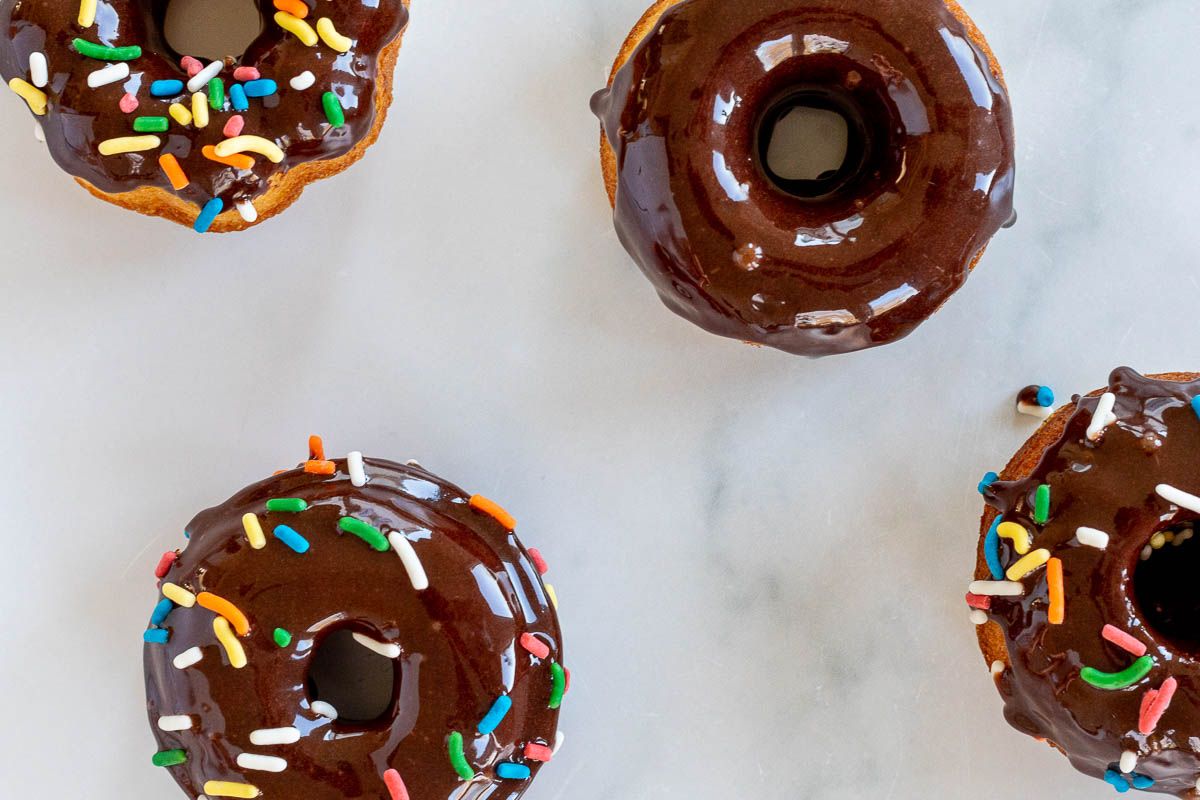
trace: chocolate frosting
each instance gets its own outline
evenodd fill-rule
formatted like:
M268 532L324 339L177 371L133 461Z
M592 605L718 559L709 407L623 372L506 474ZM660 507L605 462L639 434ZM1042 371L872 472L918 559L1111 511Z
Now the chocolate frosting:
M353 39L350 51L341 54L322 42L310 48L275 23L273 0L258 0L264 30L239 58L229 58L221 75L226 89L223 109L212 112L207 127L182 126L171 120L160 149L105 157L96 149L100 141L134 135L133 119L138 116L168 116L168 106L178 101L190 109L190 92L162 99L150 96L150 85L157 80L189 81L178 54L166 41L163 30L167 0L102 0L95 25L85 29L78 24L79 1L74 0L0 1L0 76L29 80L29 54L44 51L49 63L48 114L39 118L51 154L62 169L107 193L121 193L153 185L200 206L217 196L228 210L267 191L271 179L302 163L344 156L373 129L376 113L375 94L381 52L406 26L409 12L400 0L303 0L313 10L306 21L314 26L318 17L329 16L339 32ZM244 133L261 136L276 143L286 154L281 164L256 155L252 170L237 169L203 157L201 148L222 142L225 122L236 112L245 118ZM131 73L127 80L91 89L86 77L108 63L82 56L71 44L76 37L109 47L140 45L143 55L130 63ZM279 86L276 95L250 99L248 110L234 111L230 97L233 70L239 66L254 67ZM176 192L158 162L159 155L174 154L191 184ZM321 97L328 90L339 96L346 124L335 129L326 119ZM290 88L290 79L311 70L317 81L303 92ZM135 112L124 114L117 105L127 92L136 96L140 103Z
M240 640L248 665L235 670L213 631L214 613L200 606L174 608L161 625L171 633L168 643L145 645L148 706L152 727L160 716L191 715L194 729L176 733L153 730L160 750L184 749L187 762L169 769L190 798L202 793L208 780L255 785L265 798L328 800L390 797L381 775L390 768L398 771L412 798L515 799L524 793L530 780L501 779L495 772L500 762L522 763L536 776L540 763L524 758L524 746L555 744L558 710L548 708L552 695L551 664L561 664L561 635L556 615L533 558L499 521L473 507L463 491L420 468L368 458L366 486L353 487L344 461L336 461L336 473L325 477L294 469L252 485L221 505L200 513L185 529L190 541L164 578L194 593L209 592L228 600L248 617L252 629ZM393 710L377 723L335 722L314 712L308 680L314 653L329 634L344 628L399 647ZM417 592L396 552L380 552L338 526L344 515L363 520L386 534L399 531L410 541L429 579L429 588ZM302 732L296 744L263 747L251 744L251 731L290 726ZM448 737L456 730L465 737L465 755L476 777L466 782L457 775L448 755ZM246 752L284 758L288 769L279 773L244 770L235 761ZM493 733L477 733L492 704L502 695L512 700L512 708ZM289 526L312 544L307 554L295 553L271 533L280 524ZM243 514L256 514L267 536L265 548L253 550L243 529ZM308 510L292 513L265 510L270 498L302 498ZM202 648L203 660L182 670L172 665L176 657L194 647ZM538 659L518 643L526 632L536 637L550 652ZM292 643L281 648L272 637L276 627L292 633Z
M812 356L857 350L892 341L912 331L961 286L992 235L1013 217L1013 127L1008 95L982 38L956 6L954 14L942 0L879 3L872 0L684 0L669 8L592 104L618 162L614 220L620 239L671 309L711 332ZM804 105L838 110L849 122L851 154L839 173L801 185L770 179L759 155L764 122L798 100Z
M1008 721L1019 730L1054 744L1082 773L1128 783L1154 781L1148 790L1193 798L1200 773L1200 624L1196 623L1195 543L1165 544L1160 554L1149 549L1155 533L1173 532L1198 516L1165 500L1155 489L1162 483L1192 494L1200 493L1200 420L1191 405L1200 385L1145 377L1124 367L1113 372L1107 389L1115 396L1114 421L1095 442L1086 435L1100 401L1098 394L1076 399L1061 437L1047 447L1031 473L1012 465L1001 480L984 490L985 501L1006 521L1018 522L1032 534L1032 549L1044 548L1062 563L1065 609L1063 624L1049 624L1047 569L1040 568L1022 580L1023 596L991 598L990 620L1002 633L1009 663L996 677ZM1102 637L1104 626L1113 625L1146 646L1153 665L1146 677L1121 690L1100 689L1080 677L1085 666L1111 674L1128 669L1138 657ZM1142 705L1171 678L1179 688L1151 734L1139 731ZM1049 520L1039 526L1034 519L1035 495L1039 486L1050 486ZM1076 533L1082 526L1109 534L1106 548L1085 544ZM1000 539L999 562L1006 570L1020 557L1009 540ZM1138 755L1134 774L1121 774L1120 761L1125 750ZM997 514L988 510L982 522L989 529ZM981 565L976 578L990 580L989 569Z

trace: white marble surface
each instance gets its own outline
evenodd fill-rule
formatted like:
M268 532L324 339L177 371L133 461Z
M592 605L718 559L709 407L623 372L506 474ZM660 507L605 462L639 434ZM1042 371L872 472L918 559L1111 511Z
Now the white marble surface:
M1146 371L1200 368L1196 323L1200 114L1190 62L1200 31L1191 0L972 0L968 4L1006 66L1019 123L1019 226L998 236L979 271L944 311L904 343L815 363L707 336L666 312L615 241L598 175L589 98L645 0L418 0L398 68L396 104L381 140L357 169L313 187L283 218L237 237L206 237L95 202L60 173L30 134L32 124L14 97L0 96L0 242L0 506L6 510L0 571L3 642L0 652L0 796L114 799L177 796L169 776L148 766L153 744L142 710L140 634L154 598L152 566L193 513L303 453L305 435L320 431L331 448L421 460L446 477L505 502L552 561L577 682L564 712L567 747L527 795L532 800L787 798L1094 798L1110 791L1007 727L961 600L975 550L979 473L1001 464L1033 427L1010 409L1015 390L1030 382L1048 382L1063 396L1102 385L1110 368L1124 362Z

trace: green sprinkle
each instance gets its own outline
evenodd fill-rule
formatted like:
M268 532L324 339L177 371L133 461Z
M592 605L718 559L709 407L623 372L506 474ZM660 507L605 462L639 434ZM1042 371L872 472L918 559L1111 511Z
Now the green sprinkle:
M207 85L210 107L214 110L220 111L223 110L225 99L225 93L223 80L219 77L213 77Z
M448 750L451 763L457 773L463 780L470 781L475 777L475 772L466 760L464 749L464 743L462 734L456 731L451 733L448 739Z
M180 765L188 762L186 751L179 749L157 752L152 758L153 765L157 767L170 767Z
M338 526L341 531L355 535L362 539L374 549L380 552L385 552L389 550L389 544L385 536L376 528L367 523L352 517L342 517L339 521Z
M1105 690L1119 690L1127 688L1143 679L1151 670L1153 666L1153 658L1148 655L1140 658L1125 670L1117 673L1105 673L1090 667L1084 667L1080 672L1080 677L1093 687Z
M1047 484L1042 484L1037 487L1035 497L1034 520L1036 524L1043 525L1048 521L1050 508L1050 486Z
M159 132L164 132L168 130L169 124L168 118L159 116L142 116L135 118L133 124L134 131L146 133Z
M566 683L565 670L560 664L552 663L550 667L552 682L552 688L548 708L553 709L558 709L561 705L566 689Z
M300 512L305 511L308 507L307 502L300 498L276 498L266 501L266 510L270 512Z
M112 61L132 61L142 56L142 50L140 46L108 47L79 38L74 38L75 49L83 56L97 60Z
M335 128L341 128L345 123L345 115L338 97L332 92L325 92L322 97L322 103L328 122Z
M287 630L280 628L276 628L273 633L273 639L277 646L281 648L286 648L292 643L293 637Z

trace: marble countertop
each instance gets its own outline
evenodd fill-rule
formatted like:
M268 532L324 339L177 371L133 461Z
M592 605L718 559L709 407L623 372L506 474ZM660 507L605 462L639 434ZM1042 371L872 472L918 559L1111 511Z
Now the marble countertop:
M967 4L1005 65L1018 120L1020 224L997 237L976 274L946 308L908 340L869 352L813 362L708 336L667 312L616 242L597 167L597 127L586 106L645 0L417 0L398 67L395 105L381 139L358 168L312 187L285 216L237 237L203 236L97 202L71 183L42 150L16 97L0 98L0 170L4 183L0 268L0 504L7 512L0 569L3 793L10 797L171 798L178 790L148 759L154 747L143 712L140 633L154 598L153 566L194 513L304 453L306 435L319 431L331 449L421 461L450 480L504 502L552 563L576 683L563 713L566 747L527 795L532 800L792 798L1095 798L1110 790L1007 726L961 599L976 548L979 475L1002 464L1035 425L1011 410L1016 390L1037 381L1065 397L1100 386L1116 364L1154 371L1200 368L1196 320L1200 119L1193 74L1179 65L1200 38L1200 21L1190 0L971 0Z

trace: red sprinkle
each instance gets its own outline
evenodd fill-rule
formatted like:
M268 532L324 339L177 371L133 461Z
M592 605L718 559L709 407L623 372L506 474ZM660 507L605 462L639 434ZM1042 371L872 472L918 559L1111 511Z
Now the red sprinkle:
M383 779L392 799L393 800L411 800L406 787L399 773L394 769L389 769L383 775Z
M571 686L571 670L564 667L565 684L564 689L564 694L569 693Z
M1147 654L1147 646L1126 632L1110 624L1102 628L1102 637L1106 640L1138 658Z
M244 127L244 118L240 115L235 114L228 119L223 129L223 133L227 138L232 138L240 135Z
M204 65L197 59L191 56L183 56L180 61L181 68L185 69L189 77L193 77L201 71Z
M161 580L165 577L178 557L178 552L172 551L163 554L155 570L155 577Z
M130 93L125 93L118 104L121 111L127 114L131 113L137 109L139 105L139 102L136 96Z
M966 595L966 601L969 607L982 610L990 610L992 605L992 596L986 596L976 595L968 592Z
M1158 690L1148 690L1143 697L1139 719L1139 732L1145 735L1149 735L1153 733L1162 717L1170 705L1178 685L1174 676L1166 679Z
M545 659L550 654L550 649L546 644L536 637L528 633L523 633L520 638L520 645L531 654L540 659Z
M524 750L524 757L529 760L541 762L551 762L553 752L551 748L544 745L533 743L532 742L527 744Z
M233 71L233 76L236 81L247 81L256 80L261 77L261 73L257 68L246 66L240 66Z
M535 548L528 548L528 554L539 574L544 575L548 573L549 567L539 550Z

